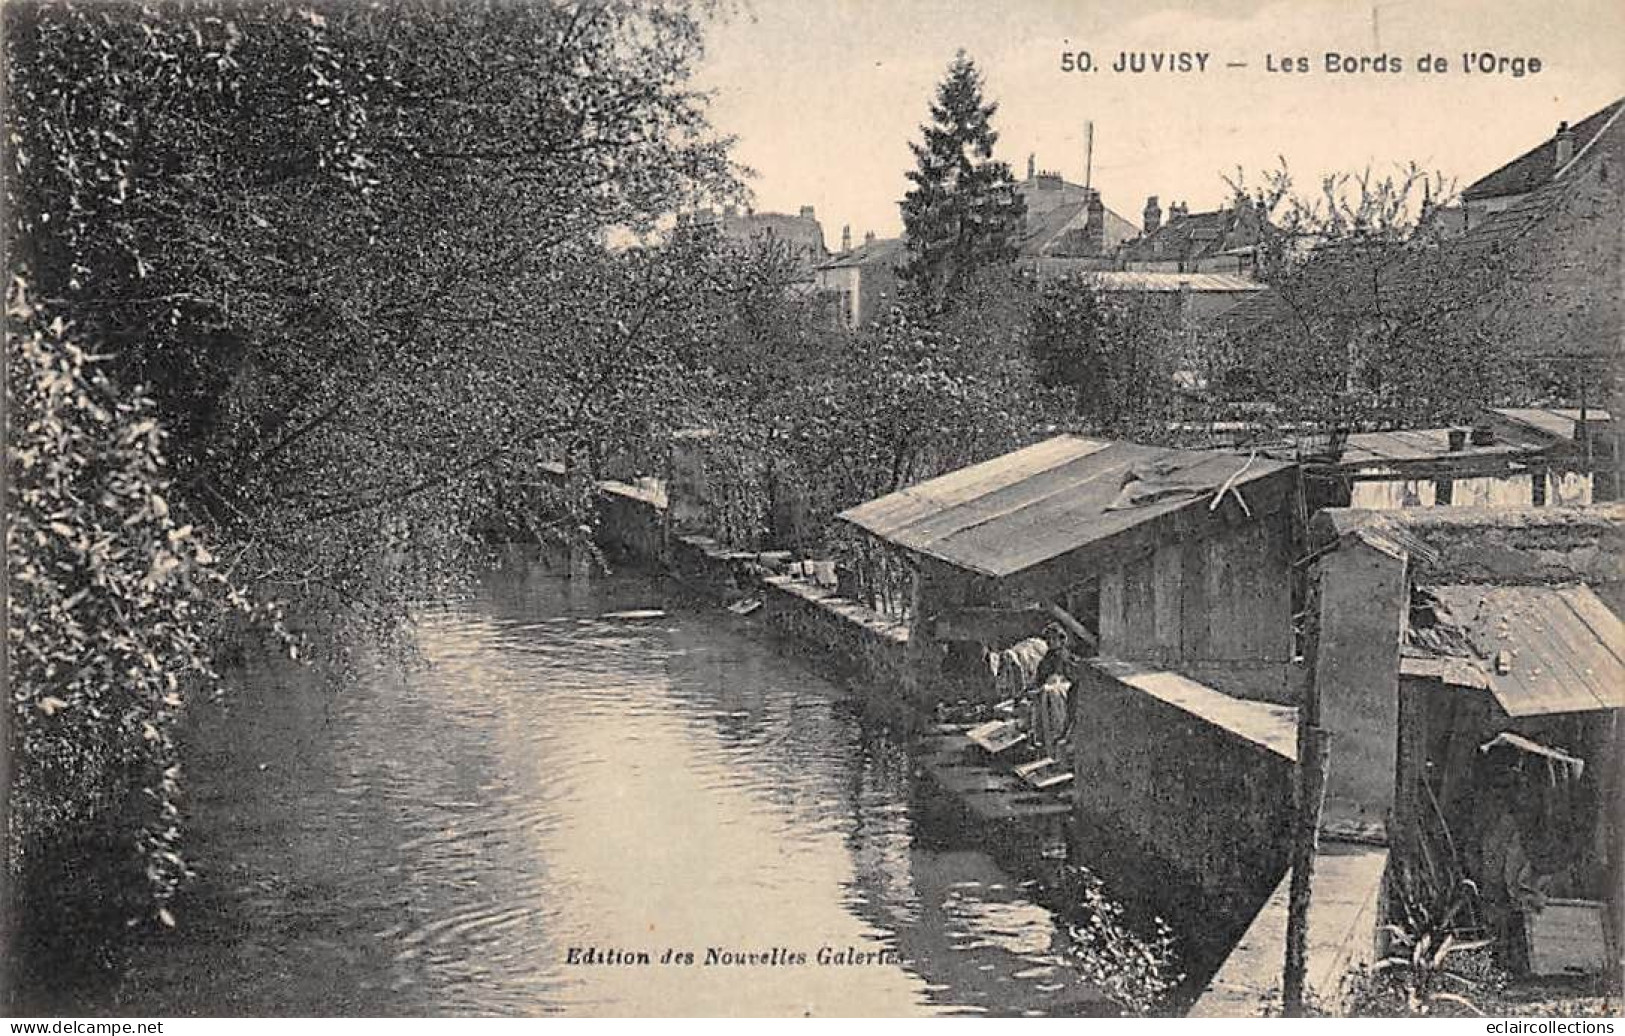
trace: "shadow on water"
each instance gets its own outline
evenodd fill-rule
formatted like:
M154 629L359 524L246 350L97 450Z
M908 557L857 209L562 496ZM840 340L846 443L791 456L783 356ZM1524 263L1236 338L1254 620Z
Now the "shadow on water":
M67 996L76 1013L264 1015L520 1014L1096 1014L1105 1006L1063 966L1057 921L962 823L920 791L906 746L862 719L840 690L781 654L744 622L692 609L660 583L634 576L571 582L526 565L495 573L471 604L423 611L420 668L367 663L358 679L334 695L305 670L256 661L224 700L197 708L186 753L191 849L200 877L177 905L178 930L140 933L119 968L93 970ZM648 966L569 964L587 949L649 955ZM768 960L753 967L704 962L711 951L719 958L756 953ZM871 964L818 963L868 953Z

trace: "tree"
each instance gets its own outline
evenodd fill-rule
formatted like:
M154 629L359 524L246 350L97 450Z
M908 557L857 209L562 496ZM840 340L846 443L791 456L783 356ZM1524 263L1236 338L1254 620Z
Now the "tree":
M1477 317L1485 305L1507 286L1504 271L1483 252L1438 232L1428 218L1449 197L1445 181L1412 165L1381 177L1369 171L1325 177L1315 195L1297 195L1285 167L1263 177L1263 185L1249 194L1240 177L1231 182L1239 204L1255 204L1269 212L1258 247L1259 275L1269 286L1260 320L1223 329L1229 340L1217 347L1264 389L1281 423L1326 428L1415 427L1472 420L1483 406L1504 398L1520 381L1510 343Z
M1167 299L1145 291L1117 297L1100 292L1087 275L1049 282L1040 289L1032 305L1027 343L1039 380L1060 397L1057 402L1064 412L1096 434L1156 443L1168 437L1168 425L1175 415L1175 380L1180 342L1176 315L1167 308Z
M638 279L653 261L615 254L610 238L648 239L674 212L736 189L726 141L709 131L703 98L686 84L701 47L701 20L687 1L447 4L417 1L383 7L332 2L293 7L204 2L131 6L20 4L6 12L12 112L7 165L15 274L26 272L38 295L106 348L115 384L149 387L170 440L177 504L209 528L238 572L290 599L358 615L398 615L407 598L440 592L469 573L478 548L469 531L495 504L494 488L549 454L576 448L608 429L603 416L658 397L641 378L653 351L647 330L677 306L668 278ZM548 527L576 531L578 517L553 516Z
M983 100L983 79L970 58L961 49L941 83L931 110L932 124L921 128L924 142L909 144L918 166L907 174L912 184L901 205L909 256L903 268L904 282L927 312L939 312L965 285L968 278L981 267L1013 261L1016 256L1016 236L1026 212L1007 164L992 158L998 135L990 124L998 105Z
M183 520L171 505L171 485L154 405L141 393L120 393L100 370L101 360L64 322L34 305L19 282L8 293L6 334L10 431L7 455L8 658L15 751L8 861L14 879L35 855L113 821L115 837L130 837L162 920L173 923L165 904L187 872L180 853L179 770L173 735L187 695L213 681L211 661L218 624L233 611L259 614L280 631L276 612L257 608L226 576L203 532Z
M144 789L157 814L127 813L161 903L183 871L172 804L171 698L201 680L222 640L203 599L229 595L212 571L340 630L371 632L396 626L411 602L466 586L486 554L475 533L544 456L590 457L597 443L666 421L702 330L688 323L684 255L650 248L674 213L738 191L726 141L708 127L704 98L687 84L702 47L702 7L686 0L269 5L161 1L144 5L21 3L6 8L7 135L3 138L9 273L30 286L29 314L8 343L15 425L10 535L12 691L22 737L19 811L28 839L68 838L97 816L117 815L121 788ZM586 494L552 494L530 516L539 532L577 538L588 521Z

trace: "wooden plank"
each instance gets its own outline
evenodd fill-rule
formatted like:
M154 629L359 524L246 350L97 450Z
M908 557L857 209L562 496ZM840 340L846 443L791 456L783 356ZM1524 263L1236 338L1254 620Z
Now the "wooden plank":
M1153 588L1153 605L1156 647L1158 660L1169 664L1181 656L1183 641L1182 619L1183 589L1183 551L1179 543L1161 545L1153 556L1154 583Z
M1157 654L1156 624L1154 596L1154 567L1153 556L1147 555L1134 560L1124 568L1124 637L1123 658L1154 658Z
M998 755L1026 741L1028 736L1021 732L1018 724L1013 721L994 720L971 728L963 734L969 741L991 755Z
M1537 976L1564 976L1597 974L1609 967L1604 904L1592 901L1551 899L1541 910L1528 913L1524 919L1530 969Z
M1117 656L1122 653L1127 637L1125 607L1125 576L1122 567L1117 567L1103 574L1100 581L1100 637L1102 654Z
M975 642L988 645L999 644L1036 633L1047 620L1047 612L1037 607L964 607L949 609L939 616L935 625L935 633L938 639Z

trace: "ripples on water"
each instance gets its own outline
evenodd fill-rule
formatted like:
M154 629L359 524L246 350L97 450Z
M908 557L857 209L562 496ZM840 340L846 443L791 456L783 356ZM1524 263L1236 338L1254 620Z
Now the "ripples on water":
M474 604L424 614L419 642L429 665L404 673L382 668L333 699L286 679L262 680L199 720L201 750L191 764L195 845L204 878L178 932L138 954L113 997L131 1013L378 1014L786 1014L1049 1013L1088 1009L1088 991L1059 966L1057 925L993 861L950 830L925 832L905 750L882 730L864 724L836 689L714 613L682 611L649 580L617 579L585 584L517 570L495 575ZM843 967L567 966L570 947L703 953L710 946L739 951L890 948L901 963Z

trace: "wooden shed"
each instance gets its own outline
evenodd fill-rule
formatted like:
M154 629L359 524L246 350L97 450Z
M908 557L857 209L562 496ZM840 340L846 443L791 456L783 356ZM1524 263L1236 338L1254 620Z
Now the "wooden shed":
M911 648L926 695L945 641L978 641L987 646L1037 629L1057 607L1095 635L1101 655L1175 667L1232 694L1270 700L1290 699L1292 650L1292 561L1297 555L1298 480L1295 465L1243 453L1173 449L1126 442L1059 436L864 503L838 516L916 559Z

